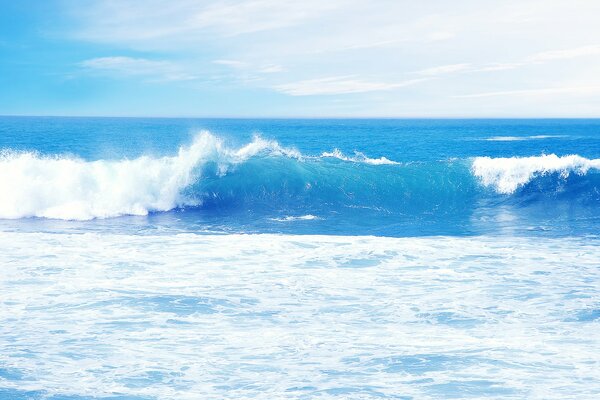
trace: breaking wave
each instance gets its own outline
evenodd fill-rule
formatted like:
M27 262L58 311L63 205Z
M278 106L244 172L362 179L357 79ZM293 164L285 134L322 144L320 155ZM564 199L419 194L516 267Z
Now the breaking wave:
M193 208L207 211L250 210L258 215L280 215L275 221L317 220L321 212L359 212L351 210L375 209L382 214L398 214L409 216L440 214L452 215L472 208L479 200L497 197L515 198L532 191L546 197L562 193L575 199L582 196L597 203L600 197L600 160L571 155L560 157L554 154L531 157L494 158L478 157L473 159L404 163L383 157L371 158L357 151L350 157L338 149L315 156L305 155L294 149L283 147L278 142L256 137L249 143L237 148L229 146L220 138L204 130L196 136L191 144L180 148L176 155L164 157L143 156L135 159L89 161L69 156L46 156L31 152L15 152L7 149L0 153L0 219L35 217L74 220L83 220L130 215L141 215L180 208Z
M474 159L472 169L475 176L479 178L485 186L493 187L500 194L513 194L520 188L541 177L555 175L555 177L564 181L572 175L584 176L590 171L598 172L600 168L600 159L589 159L575 155L570 155L561 157L553 154L534 157L521 157L501 158L479 157Z

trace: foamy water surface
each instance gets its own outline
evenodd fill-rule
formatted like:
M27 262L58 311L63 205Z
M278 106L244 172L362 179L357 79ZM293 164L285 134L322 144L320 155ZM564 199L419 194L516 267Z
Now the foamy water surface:
M600 395L599 272L600 249L595 242L576 239L546 240L486 237L466 238L397 238L259 235L193 235L137 236L89 234L0 233L2 308L0 326L0 397L68 399L94 398L163 399L234 398L421 398L593 398Z

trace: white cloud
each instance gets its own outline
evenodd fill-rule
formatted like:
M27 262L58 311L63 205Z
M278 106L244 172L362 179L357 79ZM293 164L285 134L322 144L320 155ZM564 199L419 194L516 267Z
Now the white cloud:
M475 67L470 71L475 72L490 72L497 71L510 70L518 68L524 65L524 63L493 63Z
M558 60L569 59L588 56L600 55L600 45L588 45L590 46L577 47L575 48L558 50L542 52L535 54L526 59L530 62L544 62Z
M214 60L213 62L214 64L223 65L234 68L245 68L249 65L245 62L237 60L232 60L220 59L218 60Z
M198 77L185 72L180 66L168 61L160 61L120 56L104 57L89 59L80 63L81 66L87 69L123 76L140 76L163 81L173 81L192 80Z
M421 70L414 72L415 74L427 76L436 76L451 73L466 71L471 69L470 64L464 63L459 64L453 64L434 67Z
M248 1L227 1L215 2L191 15L189 27L193 29L206 28L212 28L226 36L232 36L249 33L277 29L296 25L306 20L317 17L322 14L336 9L341 4L334 1L327 1L307 0L300 2L293 0L250 0Z
M582 85L578 86L555 87L545 88L540 88L502 91L496 91L471 94L452 96L456 98L479 98L505 96L543 96L557 94L580 95L600 94L600 85Z
M274 73L278 73L284 71L284 69L281 65L273 64L268 64L261 66L258 70L258 72L267 74Z
M586 0L492 0L483 5L476 0L414 2L410 0L307 0L303 2L290 0L62 0L70 4L74 23L69 38L102 44L132 58L99 62L85 68L119 76L140 76L163 80L192 79L198 70L216 78L206 84L217 92L223 87L263 97L266 106L273 100L266 91L275 91L292 96L326 95L377 92L378 110L386 105L401 104L403 110L437 110L441 115L478 113L485 109L522 112L509 100L510 95L543 93L559 111L564 104L561 99L563 93L584 94L582 90L561 91L556 89L595 81L600 65L600 43L590 42L600 36L599 14L600 3ZM454 95L472 90L471 98L481 98L482 108L463 110ZM367 110L374 95L350 97L358 110ZM417 86L410 90L392 90L417 83L425 79L436 79L436 84ZM311 99L304 104L316 109L333 99ZM247 102L248 96L242 95L232 101ZM285 100L271 108L284 109ZM596 103L580 101L589 109ZM550 89L527 89L533 86ZM564 62L560 60L575 60L583 62Z
M281 72L285 70L281 65L275 64L271 64L253 65L253 63L237 60L218 59L220 60L213 60L212 62L213 64L222 65L235 69L239 70L252 71L263 74L267 74Z
M427 80L427 78L422 78L390 83L382 82L372 82L355 79L351 76L339 76L306 80L285 84L278 85L273 88L282 93L294 96L323 95L332 95L354 93L360 93L378 91L386 91L416 84Z
M580 57L600 55L600 46L585 46L576 48L548 51L535 53L527 57L522 62L504 63L494 63L479 65L473 65L466 63L452 64L428 68L413 72L416 74L428 76L435 76L454 73L465 72L488 72L517 69L518 68L536 64L541 64L559 60L571 59Z
M182 0L175 1L165 0L105 0L88 2L85 8L73 1L73 10L76 17L84 21L77 34L81 38L103 42L112 42L118 40L137 43L151 40L156 41L160 39L175 39L185 42L196 42L208 33L228 37L283 28L298 25L344 6L344 1L340 0L323 1L319 0L307 0L300 2L293 0L240 0L206 1Z

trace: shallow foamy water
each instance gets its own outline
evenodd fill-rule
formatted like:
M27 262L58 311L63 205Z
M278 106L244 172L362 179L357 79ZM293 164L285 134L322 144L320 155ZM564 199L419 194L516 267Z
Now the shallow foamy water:
M507 398L593 398L600 395L600 249L596 240L572 239L473 237L396 238L270 235L193 235L147 236L96 234L4 233L0 233L0 398L42 398L79 400L90 398L152 399L251 398L416 398L488 397Z

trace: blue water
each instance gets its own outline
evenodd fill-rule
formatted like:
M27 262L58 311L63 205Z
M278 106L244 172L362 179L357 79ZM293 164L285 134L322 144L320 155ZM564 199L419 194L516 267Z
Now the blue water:
M93 208L102 201L103 193L123 190L118 173L143 173L139 171L126 172L118 163L102 178L105 185L100 189L93 181L101 178L85 171L77 187L89 185L90 196L66 191L50 204L40 204L21 211L0 209L0 216L13 219L48 216L55 221L26 220L2 222L2 226L23 229L31 225L45 229L131 229L140 231L162 229L187 231L407 236L488 234L503 231L522 234L567 235L596 234L600 215L600 170L600 120L295 120L64 118L1 117L0 122L0 148L12 151L10 156L4 156L5 163L25 152L35 152L37 158L71 158L85 161L115 162L151 156L158 165L160 157L177 157L178 148L189 148L203 131L228 150L235 151L252 142L257 136L295 154L282 154L268 145L235 161L221 154L224 150L192 155L188 168L193 177L176 189L178 195L157 207L161 194L147 188L151 201L141 199L129 193L117 194L112 209L83 213L47 213L48 208L68 208L71 201L80 201ZM507 192L498 188L495 182L485 184L473 169L474 159L490 156L495 163L480 171L504 175L516 184ZM49 164L23 173L23 178L49 181L49 186L60 187L59 165ZM583 163L544 160L543 155L576 155L585 159ZM24 197L37 196L34 186L10 200L21 205ZM58 223L56 219L97 219L91 223ZM14 174L15 168L31 168L28 163L6 167L6 174ZM522 158L521 165L511 166L510 157ZM523 182L510 174L530 174ZM132 203L142 203L139 210L130 210ZM98 220L105 216L121 217L113 220ZM322 157L337 150L336 157ZM151 181L159 186L161 176Z
M291 399L393 399L490 398L499 399L600 399L600 120L287 120L0 117L0 399L102 400Z

